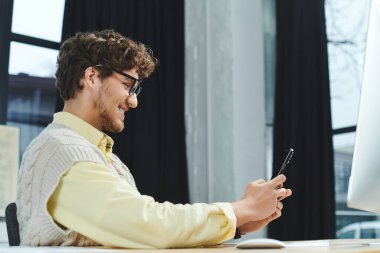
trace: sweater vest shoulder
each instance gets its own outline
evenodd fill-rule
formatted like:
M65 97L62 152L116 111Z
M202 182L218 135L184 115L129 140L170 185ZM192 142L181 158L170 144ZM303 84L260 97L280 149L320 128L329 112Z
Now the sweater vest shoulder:
M18 190L16 203L18 208L17 216L19 221L21 245L34 246L59 245L92 246L100 244L76 232L69 229L63 229L54 222L47 209L47 202L57 186L61 178L74 163L80 161L88 161L104 165L110 169L112 173L116 173L114 166L107 162L102 152L94 145L86 139L67 127L55 124L51 124L30 144L24 154L21 164L18 185Z

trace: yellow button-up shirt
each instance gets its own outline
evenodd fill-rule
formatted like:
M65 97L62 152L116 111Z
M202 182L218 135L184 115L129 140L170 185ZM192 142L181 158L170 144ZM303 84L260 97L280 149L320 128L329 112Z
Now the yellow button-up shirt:
M204 246L218 244L233 237L236 229L236 218L230 203L219 203L207 204L199 203L190 205L174 204L169 202L157 203L152 197L140 194L135 186L111 173L109 168L103 165L86 161L82 161L74 164L61 179L48 202L48 210L53 219L63 227L69 228L90 238L106 246L130 248L159 248ZM70 128L98 147L109 161L112 150L113 140L108 136L81 119L67 112L55 113L53 123L61 124Z

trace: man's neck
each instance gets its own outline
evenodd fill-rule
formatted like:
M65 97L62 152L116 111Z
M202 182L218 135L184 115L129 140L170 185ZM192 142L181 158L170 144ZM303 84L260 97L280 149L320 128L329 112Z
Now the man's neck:
M95 111L91 110L89 110L88 105L83 106L79 103L69 100L70 101L65 101L65 103L62 111L70 113L80 118L93 126L99 130L102 131L102 130L98 123L94 117L95 113Z

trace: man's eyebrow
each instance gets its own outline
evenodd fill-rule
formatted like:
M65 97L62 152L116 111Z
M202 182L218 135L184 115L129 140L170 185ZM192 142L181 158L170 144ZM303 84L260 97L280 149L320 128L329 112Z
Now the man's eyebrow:
M134 84L134 81L133 80L126 77L124 77L124 82L125 82L129 83Z
M119 75L122 82L128 82L129 84L129 82L133 83L134 81L131 79L125 76Z

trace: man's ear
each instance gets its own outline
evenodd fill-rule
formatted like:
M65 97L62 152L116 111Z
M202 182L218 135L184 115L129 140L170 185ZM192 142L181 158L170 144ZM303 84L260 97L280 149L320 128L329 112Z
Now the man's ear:
M86 68L84 73L83 82L84 86L87 86L91 88L94 88L95 84L95 81L94 81L97 75L97 72L94 67L91 66Z

